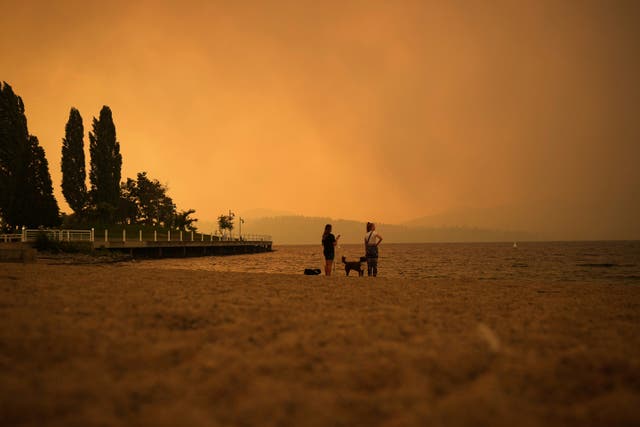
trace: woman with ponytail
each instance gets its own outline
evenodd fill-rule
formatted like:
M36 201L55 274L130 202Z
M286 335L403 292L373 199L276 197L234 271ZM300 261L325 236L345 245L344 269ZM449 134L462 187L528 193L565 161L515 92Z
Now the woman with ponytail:
M322 236L323 253L325 260L325 276L331 276L332 265L335 257L335 246L337 245L337 241L340 237L339 234L336 238L332 233L332 224L326 224L324 232Z

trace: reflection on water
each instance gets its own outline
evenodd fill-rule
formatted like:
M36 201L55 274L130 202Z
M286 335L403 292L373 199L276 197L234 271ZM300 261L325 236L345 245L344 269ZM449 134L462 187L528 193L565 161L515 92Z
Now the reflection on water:
M381 244L380 249L379 276L425 279L433 278L495 280L493 279L596 282L620 282L640 284L640 241L622 241L618 242L519 242L516 249L512 243L471 243ZM275 246L272 253L230 256L151 260L139 261L139 265L144 267L194 269L199 270L301 274L305 268L321 268L323 264L322 249L318 244L297 246ZM356 260L363 252L363 245L340 245L336 251L336 274L345 274L340 259L343 254L349 260Z

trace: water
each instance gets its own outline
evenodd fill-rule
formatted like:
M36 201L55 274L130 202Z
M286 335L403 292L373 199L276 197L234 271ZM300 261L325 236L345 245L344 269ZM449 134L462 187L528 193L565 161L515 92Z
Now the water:
M515 249L512 243L461 243L381 244L380 249L379 276L424 279L473 279L482 280L557 281L640 284L640 241L616 241L607 242L522 242ZM139 263L143 267L192 269L196 270L301 274L305 268L322 268L324 263L321 245L302 245L298 246L275 246L273 252L259 254L212 257L148 260ZM363 252L363 246L344 244L336 249L336 274L345 275L340 257L344 255L349 260L356 260Z

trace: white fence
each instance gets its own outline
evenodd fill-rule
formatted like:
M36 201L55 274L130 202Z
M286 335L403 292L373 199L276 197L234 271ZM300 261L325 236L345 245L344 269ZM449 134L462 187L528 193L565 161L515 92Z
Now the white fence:
M129 236L124 228L121 233L111 233L111 236L106 228L103 233L99 233L98 239L105 242L150 241L215 241L225 241L230 242L234 241L255 242L270 242L272 237L268 235L246 234L239 236L220 235L196 233L196 232L169 231L161 234L155 231L150 236L147 231L144 236L142 230L135 232L129 231ZM23 228L20 234L0 234L0 242L33 242L37 240L38 236L44 234L51 240L73 242L94 242L96 234L95 229L87 230L34 229L29 229Z
M58 241L71 241L75 242L82 241L90 242L93 241L93 230L68 230L46 229L23 229L22 240L24 242L36 241L39 235L45 234L48 239Z

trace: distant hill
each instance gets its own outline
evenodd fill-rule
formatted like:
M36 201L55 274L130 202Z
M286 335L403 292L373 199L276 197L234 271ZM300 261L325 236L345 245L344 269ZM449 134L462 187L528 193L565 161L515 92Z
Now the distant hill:
M378 229L387 242L465 242L547 240L619 240L640 239L640 223L631 205L627 212L605 206L566 200L549 200L538 203L501 205L488 207L466 206L454 208L434 215L420 217L400 224L378 224ZM335 232L343 235L343 242L360 243L366 226L363 222L325 217L308 217L267 209L243 210L242 217L246 220L242 231L273 235L276 243L289 244L316 244L326 223L333 223ZM217 229L216 221L200 221L196 224L199 230L208 233Z
M250 219L270 217L287 216L295 216L294 212L282 210L276 210L264 208L256 208L250 209L242 212L241 216L246 219L248 218Z
M505 229L510 230L529 230L534 232L537 240L616 240L637 239L640 234L640 223L632 209L626 210L619 210L605 204L583 203L570 200L559 200L536 203L506 205L481 208L471 206L449 210L439 214L421 217L401 224L410 227L432 228L469 227L477 227L487 230Z
M498 224L502 224L502 227L512 228L517 222L517 218L522 218L527 213L522 207L504 206L503 207L481 208L468 207L449 211L443 213L417 218L403 223L402 225L414 227L478 227L490 229L501 228Z
M320 244L321 237L325 224L329 223L333 225L334 234L341 234L341 243L361 243L367 227L364 222L323 217L287 216L275 216L247 220L243 226L243 233L262 234L272 235L275 244ZM405 225L377 224L377 229L384 238L387 243L456 242L518 241L536 240L534 234L518 231L508 231L476 228L472 227L426 227Z

